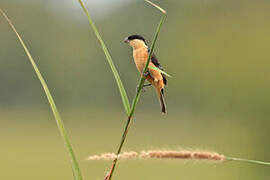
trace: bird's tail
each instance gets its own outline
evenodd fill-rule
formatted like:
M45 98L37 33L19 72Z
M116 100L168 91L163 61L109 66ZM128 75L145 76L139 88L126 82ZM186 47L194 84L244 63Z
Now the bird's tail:
M159 94L161 108L161 112L165 114L166 112L166 105L164 99L164 89L163 88L158 92Z

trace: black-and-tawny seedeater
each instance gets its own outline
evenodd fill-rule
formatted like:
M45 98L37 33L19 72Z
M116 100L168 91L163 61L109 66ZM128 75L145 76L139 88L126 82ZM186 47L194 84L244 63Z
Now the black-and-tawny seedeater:
M155 70L151 68L148 68L147 73L143 74L144 67L145 67L148 57L150 50L146 44L145 40L142 36L138 35L131 35L124 40L124 42L130 45L133 49L133 57L137 68L139 72L145 76L146 78L150 83L151 84L145 85L143 87L153 85L155 88L159 98L161 106L161 109L162 113L166 113L166 107L164 99L164 88L167 83L166 77L159 71ZM148 67L150 66L158 68L162 70L164 69L162 67L155 55L153 54L151 58L151 60Z

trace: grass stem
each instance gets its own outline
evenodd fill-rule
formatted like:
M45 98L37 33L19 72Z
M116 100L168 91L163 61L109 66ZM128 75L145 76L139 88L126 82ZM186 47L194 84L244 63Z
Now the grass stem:
M128 119L122 136L119 147L116 154L116 158L114 159L109 173L105 178L105 180L111 180L113 174L118 160L118 156L121 152L123 145L126 139L127 134L132 121L132 119L137 103L138 103L145 79L146 78L142 75L139 81L139 87L132 104L131 109L129 113ZM162 25L166 17L166 14L164 13L157 28L151 47L146 64L144 68L144 72L145 74L148 69L148 66L150 62L153 52L158 36Z
M138 90L132 103L132 104L131 108L129 102L126 92L122 83L119 75L115 67L110 54L95 25L88 11L81 0L78 0L79 3L87 17L90 25L100 43L105 55L108 62L111 68L115 78L118 85L122 100L125 110L128 115L128 119L126 123L124 131L116 154L119 155L121 152L122 148L127 136L128 131L132 121L132 117L134 113L135 109L136 106L139 100L142 88L145 81L145 77L141 76L139 83ZM145 1L149 3L153 6L160 10L163 14L154 37L150 52L148 56L147 62L144 69L144 73L147 71L149 63L153 53L153 50L155 46L161 27L165 19L166 15L166 11L161 8L155 4L147 0ZM113 161L112 166L108 174L105 178L106 180L110 180L112 176L116 166L118 158L115 158Z
M94 32L96 36L100 43L105 55L108 62L114 75L116 81L119 89L122 100L122 102L126 112L126 114L128 114L130 110L130 106L129 102L128 97L123 84L118 73L116 68L114 64L111 56L103 40L102 39L100 34L97 28L88 11L85 6L81 0L78 0L79 3L87 17L90 25Z
M270 162L265 162L256 160L252 160L240 158L232 157L225 157L226 160L235 161L245 162L248 163L257 164L270 166Z
M1 14L2 14L9 24L23 47L25 52L27 55L29 60L32 65L37 76L44 90L46 95L52 111L55 119L57 123L59 131L64 141L66 147L71 158L71 161L74 178L76 180L82 180L82 176L79 167L78 163L76 159L75 154L72 148L72 146L68 137L67 131L66 131L62 120L52 96L46 83L36 64L29 51L15 27L11 21L8 17L4 12L4 11L0 9Z

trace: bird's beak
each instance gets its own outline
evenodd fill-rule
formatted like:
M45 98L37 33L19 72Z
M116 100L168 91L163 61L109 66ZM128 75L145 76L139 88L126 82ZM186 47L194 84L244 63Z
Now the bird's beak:
M124 41L124 43L128 43L127 44L130 42L127 37Z

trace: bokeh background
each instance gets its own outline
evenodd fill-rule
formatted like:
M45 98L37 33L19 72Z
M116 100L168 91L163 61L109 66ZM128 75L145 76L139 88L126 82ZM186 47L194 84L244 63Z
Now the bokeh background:
M231 156L270 161L269 129L270 125L270 70L269 54L270 34L270 2L266 0L180 0L155 1L155 2L168 11L168 17L162 29L155 52L166 70L173 77L169 79L166 95L168 115L161 115L159 104L153 89L149 89L142 96L136 110L133 124L123 150L168 149L196 149L216 151ZM89 26L86 18L76 0L39 0L1 0L0 6L9 16L24 39L46 80L55 99L70 136L85 179L102 179L112 162L92 162L84 160L89 155L116 151L126 119L116 83L96 38ZM4 18L0 17L0 158L0 179L17 180L35 179L46 180L73 179L68 156L64 147L42 88L19 42ZM122 40L130 34L141 34L151 41L160 17L160 13L142 0L90 0L85 1L110 51L128 93L129 99L133 98L139 76L132 59L132 50ZM134 160L119 162L114 179L154 179L158 180L173 179L201 179L240 180L269 179L270 175L269 167L233 162L216 164L194 161L190 162L174 160Z

